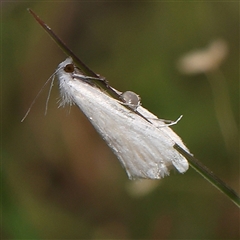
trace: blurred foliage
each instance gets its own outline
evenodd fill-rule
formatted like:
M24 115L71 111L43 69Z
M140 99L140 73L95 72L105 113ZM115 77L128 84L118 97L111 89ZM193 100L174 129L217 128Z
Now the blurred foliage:
M2 239L9 239L239 239L239 212L236 206L191 169L183 175L172 172L171 176L158 181L158 186L145 196L132 195L128 190L131 184L117 160L80 111L75 107L68 109L57 109L55 99L59 97L56 85L52 93L47 116L43 116L48 88L46 88L37 101L24 123L20 122L38 91L60 62L67 58L40 27L26 10L29 6L46 22L89 67L107 78L113 87L122 91L132 90L140 95L144 106L161 118L174 119L183 114L183 118L173 129L181 136L191 152L222 179L239 192L239 158L238 139L234 139L235 145L230 153L226 148L215 113L211 88L205 75L185 76L179 73L176 66L178 59L188 51L203 47L216 38L223 38L229 45L229 55L220 68L226 79L234 118L239 125L239 2L200 1L150 2L120 2L55 1L9 2L1 2L2 14L1 32L2 90Z

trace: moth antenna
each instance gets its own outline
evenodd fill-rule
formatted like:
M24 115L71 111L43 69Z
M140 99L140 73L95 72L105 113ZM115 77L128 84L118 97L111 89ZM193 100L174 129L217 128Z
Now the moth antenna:
M29 108L24 116L21 121L22 122L25 120L31 110L31 109L35 103L37 99L43 90L50 80L52 77L54 81L54 77L56 73L58 70L54 72L48 79L44 84L37 94L33 101L32 102ZM52 87L53 86L50 86L50 91ZM49 99L49 95L47 101L47 103ZM53 80L52 83L51 85L53 85ZM46 110L45 111L46 113Z
M50 96L54 83L56 71L55 72L50 78L52 77L52 79L48 94L46 102L45 111L45 115L44 113L45 117L47 115L48 105L50 97Z

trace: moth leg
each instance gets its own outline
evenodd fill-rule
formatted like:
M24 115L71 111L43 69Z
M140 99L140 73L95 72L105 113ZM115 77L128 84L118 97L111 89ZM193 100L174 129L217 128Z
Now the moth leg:
M165 123L164 125L160 126L157 127L166 127L167 126L168 127L176 124L180 121L183 116L184 115L180 115L180 117L176 120L175 121L162 119L157 118L159 119L153 119L157 121L161 121Z

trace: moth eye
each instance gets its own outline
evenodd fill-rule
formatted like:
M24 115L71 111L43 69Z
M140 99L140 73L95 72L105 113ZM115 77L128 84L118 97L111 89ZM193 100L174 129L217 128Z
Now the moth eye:
M68 64L64 67L64 71L70 73L74 72L74 65L72 64Z

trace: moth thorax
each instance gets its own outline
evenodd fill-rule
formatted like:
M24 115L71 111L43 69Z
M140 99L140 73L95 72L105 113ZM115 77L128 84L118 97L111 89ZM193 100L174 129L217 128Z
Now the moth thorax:
M135 108L133 109L137 109L137 108L140 104L140 99L139 95L138 95L135 93L131 91L125 91L127 92L123 92L121 95L122 100L130 107Z

